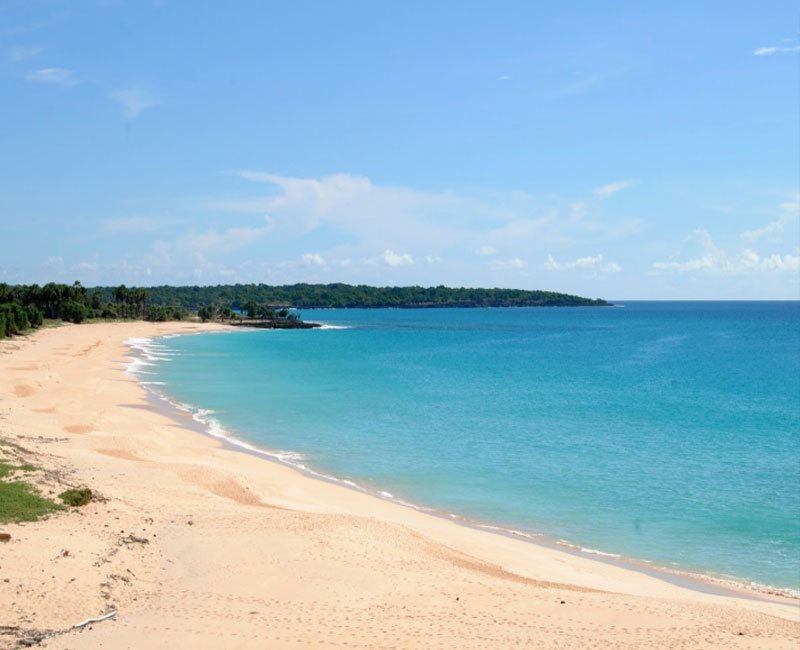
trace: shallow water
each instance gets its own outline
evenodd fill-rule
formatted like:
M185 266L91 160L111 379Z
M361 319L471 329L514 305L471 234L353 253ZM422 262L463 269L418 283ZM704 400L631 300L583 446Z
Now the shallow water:
M416 503L484 522L660 565L800 590L800 303L630 302L616 308L560 308L304 311L303 318L338 326L319 330L277 331L260 330L161 339L145 346L152 365L136 368L165 395L201 411L197 416L213 427L281 454L286 460Z

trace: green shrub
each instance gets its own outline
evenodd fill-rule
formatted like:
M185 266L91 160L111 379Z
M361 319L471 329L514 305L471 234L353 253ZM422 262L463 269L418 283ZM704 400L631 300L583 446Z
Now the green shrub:
M83 304L70 300L62 302L59 315L63 320L75 323L80 323L87 318L87 308Z
M27 309L27 313L30 325L33 328L37 328L41 326L43 322L43 314L40 310L30 305Z
M58 497L67 505L74 507L82 506L88 504L92 498L92 491L88 488L81 488L77 489L70 489L63 492Z

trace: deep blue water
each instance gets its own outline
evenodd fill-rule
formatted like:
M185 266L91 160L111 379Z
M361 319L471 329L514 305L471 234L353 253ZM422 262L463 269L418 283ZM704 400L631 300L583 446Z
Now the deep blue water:
M191 407L214 410L213 419L233 435L271 450L296 452L290 458L314 469L402 499L480 521L658 564L800 590L800 302L627 302L616 308L558 308L305 311L304 319L339 325L342 329L237 332L162 339L149 380L163 381L163 393Z

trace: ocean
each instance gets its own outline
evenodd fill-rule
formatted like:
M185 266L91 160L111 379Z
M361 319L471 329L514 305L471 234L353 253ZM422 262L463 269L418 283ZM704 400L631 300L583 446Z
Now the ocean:
M563 543L577 549L666 568L800 592L800 302L623 302L613 307L469 309L305 310L300 316L327 326L316 330L253 330L131 341L142 353L130 368L152 390L191 412L210 432L262 450L287 463L373 493L474 524Z

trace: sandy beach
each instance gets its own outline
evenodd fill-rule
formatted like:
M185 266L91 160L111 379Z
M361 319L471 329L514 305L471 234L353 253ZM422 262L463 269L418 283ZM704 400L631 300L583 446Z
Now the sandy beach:
M31 476L47 496L69 487L87 486L99 497L84 507L54 514L38 522L0 525L12 538L0 546L0 627L0 647L18 647L18 640L51 631L40 643L47 648L741 648L800 648L800 604L791 600L727 596L690 589L646 573L464 526L308 476L290 468L231 448L156 408L135 378L125 373L127 338L216 329L214 324L129 322L62 326L0 343L0 437L23 448L19 453L42 470ZM74 630L73 624L113 611L115 616Z

